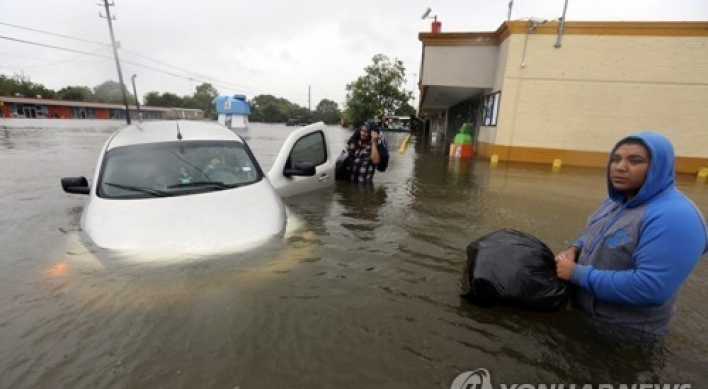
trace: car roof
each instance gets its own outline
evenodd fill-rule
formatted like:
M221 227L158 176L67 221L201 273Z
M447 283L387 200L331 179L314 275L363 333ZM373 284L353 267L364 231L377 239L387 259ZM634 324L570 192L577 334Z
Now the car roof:
M111 149L124 146L140 144L157 143L181 141L233 141L243 143L243 139L233 131L215 122L175 120L171 121L156 121L137 123L123 127L114 134L109 142L107 149ZM182 139L178 139L178 129Z

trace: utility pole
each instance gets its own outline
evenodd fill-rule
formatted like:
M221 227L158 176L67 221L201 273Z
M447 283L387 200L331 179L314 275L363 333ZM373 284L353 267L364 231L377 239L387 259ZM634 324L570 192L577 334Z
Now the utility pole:
M511 17L513 5L514 0L510 0L510 1L508 5L508 14L507 21L509 21Z
M122 97L125 108L126 120L126 124L131 124L131 120L127 97L126 93L126 89L123 78L116 44L112 24L112 20L109 7L114 5L113 3L109 4L108 0L104 0L104 2L106 13L105 17L108 21L109 28L111 39L114 56L117 68ZM103 18L104 17L99 11L99 16Z
M135 81L136 76L138 75L134 74L132 76L132 83L135 99L136 100L137 114L138 121L141 121L141 116L139 99L138 96Z
M312 112L311 111L311 99L310 101L311 93L311 87L312 86L308 85L308 111Z

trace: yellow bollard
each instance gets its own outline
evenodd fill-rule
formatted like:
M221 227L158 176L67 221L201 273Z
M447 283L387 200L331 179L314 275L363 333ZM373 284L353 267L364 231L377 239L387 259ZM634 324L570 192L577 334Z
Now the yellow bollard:
M496 166L498 164L499 158L497 154L493 154L490 159L490 163L491 165Z
M410 139L411 135L409 134L408 134L403 141L401 145L398 150L399 155L400 154L402 154L406 151L408 143Z
M701 168L698 170L697 177L697 181L701 182L705 182L708 177L708 168Z
M554 159L552 166L552 170L556 172L560 170L562 165L562 160L560 159Z

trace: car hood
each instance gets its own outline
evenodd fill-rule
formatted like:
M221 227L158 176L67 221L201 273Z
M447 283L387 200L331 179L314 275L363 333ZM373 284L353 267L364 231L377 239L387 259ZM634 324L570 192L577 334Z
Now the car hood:
M284 232L286 221L286 212L282 201L266 179L254 184L238 188L183 196L142 199L104 199L93 194L82 217L82 228L95 244L102 248L124 251L146 251L215 252L245 246L256 245Z

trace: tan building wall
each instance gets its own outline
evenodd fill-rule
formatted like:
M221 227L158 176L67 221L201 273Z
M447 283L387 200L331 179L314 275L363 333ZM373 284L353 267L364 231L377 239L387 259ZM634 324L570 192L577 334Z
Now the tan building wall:
M487 45L483 46L434 46L426 47L426 56L447 59L443 61L427 61L422 81L426 85L433 85L463 87L490 88L497 67L498 49L497 45Z
M509 47L510 39L506 39L499 44L498 59L497 57L496 64L497 64L491 92L496 92L502 90L506 76L506 72L508 60ZM477 138L478 142L492 144L496 143L496 134L497 126L480 126ZM499 113L506 112L510 107L508 102L502 97ZM506 104L506 109L501 108Z
M548 23L530 34L526 43L526 22L511 22L507 33L500 29L506 37L500 44L498 66L493 89L503 91L497 127L482 127L479 134L477 154L485 157L495 153L503 160L512 160L549 163L559 157L567 164L602 166L606 163L607 153L617 139L635 131L650 129L665 133L675 145L678 171L693 172L708 165L708 103L708 23L589 23L567 24L561 48L555 48L557 23Z

